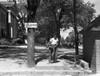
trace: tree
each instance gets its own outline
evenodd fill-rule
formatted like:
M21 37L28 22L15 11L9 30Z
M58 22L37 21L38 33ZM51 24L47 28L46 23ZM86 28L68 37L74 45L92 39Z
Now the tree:
M68 28L70 26L74 26L74 22L73 7L73 0L42 0L41 3L39 10L37 13L39 16L37 17L41 17L40 14L41 16L42 14L42 19L46 17L48 17L46 20L46 22L44 19L44 22L49 23L47 24L51 23L51 25L53 21L54 23L55 21L56 27L59 27L60 24L60 28L65 27L63 28ZM83 27L87 26L89 22L93 19L95 11L94 8L94 4L89 3L85 3L81 0L77 0L76 5L76 11L77 11L76 13L77 17L76 15L77 19L77 26L81 26ZM48 19L49 22L47 22ZM59 10L59 14L58 12ZM52 20L49 20L50 19Z
M20 37L24 44L24 38L26 34L25 33L25 26L24 26L26 15L27 17L27 9L25 7L27 3L26 0L11 0L15 3L14 6L15 7L17 8L13 10L17 13L16 14L18 20L18 24L19 23L17 27L18 27L18 33L19 31L18 35L18 39ZM17 11L16 12L16 10L17 10Z
M49 23L48 21L49 27L48 25L50 34L48 35L54 35L55 33L58 37L60 42L60 21L59 23L60 18L59 15L60 17L60 12L57 11L61 8L58 8L58 3L59 3L61 2L56 3L55 0L54 1L52 0L48 1L50 0L42 0L41 4L42 8L43 9L44 9L43 13L45 13L43 15L48 17L48 19ZM58 31L53 31L56 30ZM52 36L48 36L50 37ZM60 1L61 0L59 0L59 1Z
M95 12L94 8L94 4L90 3L91 2L86 3L85 4L83 0L40 0L42 1L38 0L26 0L28 1L24 3L28 3L28 8L27 6L28 14L28 22L30 22L36 20L37 20L37 21L39 25L38 31L39 30L42 38L42 36L43 36L47 38L48 41L50 37L54 34L56 34L58 37L60 42L60 28L68 28L70 26L74 27L75 37L76 49L76 53L78 56L78 36L77 27L80 26L84 28L84 27L88 26L88 25L92 20L95 16L94 14ZM20 0L23 2L24 2L24 0ZM39 8L37 9L38 5L39 5ZM40 3L40 5L38 4ZM37 11L36 13L36 9Z
M27 55L27 59L28 67L33 67L35 64L35 51L34 38L34 29L32 28L28 28L28 35L27 39L28 37L28 42ZM40 0L27 0L27 6L28 4L27 8L28 14L27 21L29 22L33 22L33 21L35 17L36 11L40 2Z
M60 21L60 28L68 28L70 26L74 26L73 23L74 19L73 21L73 0L41 0L40 3L39 8L37 10L36 15L34 21L35 19L38 23L40 28L41 27L44 26L49 28L45 31L47 31L50 32L48 31L51 25L52 28L54 25L55 29L51 30L51 31L55 30L58 23ZM90 3L91 2L85 3L81 0L77 0L76 5L76 11L77 11L76 13L77 17L76 15L77 19L77 26L81 26L83 27L87 26L90 21L91 23L91 21L94 17L95 10L94 9L94 4ZM27 7L27 0L16 0L19 2L17 2L18 4L19 12L23 12L21 14L25 13L26 14L25 16L27 15L27 11L25 7L26 5ZM57 10L61 10L60 11L58 14ZM55 22L58 21L57 23ZM53 33L55 33L54 31ZM59 21L58 20L59 18Z
M94 4L90 3L91 2L86 3L85 4L83 0L42 0L41 7L42 5L43 12L42 10L43 15L48 17L49 18L47 19L52 18L52 22L55 22L56 27L55 25L57 31L54 33L57 33L57 35L60 41L60 28L69 28L67 27L72 26L74 28L75 36L75 45L76 45L75 47L76 51L76 55L78 55L78 34L77 27L80 26L84 28L84 27L88 26L88 25L92 20L95 16L94 14L95 12L94 8ZM49 29L52 29L52 30L49 31L51 32L53 31L53 27L53 25L52 28ZM51 23L48 19L49 22L48 23L50 22ZM48 12L50 13L47 13Z

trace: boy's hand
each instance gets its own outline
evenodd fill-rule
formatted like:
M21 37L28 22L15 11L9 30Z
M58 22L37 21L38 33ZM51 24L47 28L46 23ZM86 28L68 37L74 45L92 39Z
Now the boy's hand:
M50 42L49 42L46 44L48 48L50 46Z

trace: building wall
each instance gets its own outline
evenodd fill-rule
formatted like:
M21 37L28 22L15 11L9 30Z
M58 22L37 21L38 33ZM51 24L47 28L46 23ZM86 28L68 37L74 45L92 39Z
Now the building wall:
M97 64L100 64L100 31L88 31L84 33L83 36L83 59L88 62L90 67L92 70L92 71L96 72L99 67L100 69L100 65Z
M6 8L0 4L0 38L12 38L17 38L17 35L18 31L17 33L18 27L17 29L18 22L16 16L16 15L11 9L11 18L10 16L9 18L9 13L7 8ZM13 31L12 33L12 37L11 36L11 26ZM9 23L10 17L11 19L11 20Z
M12 36L13 38L17 38L17 35L18 31L17 33L18 27L17 29L18 23L18 22L15 15L12 13L11 16L11 22L12 32Z
M4 38L7 37L7 11L8 10L4 9L4 7L0 5L0 38Z

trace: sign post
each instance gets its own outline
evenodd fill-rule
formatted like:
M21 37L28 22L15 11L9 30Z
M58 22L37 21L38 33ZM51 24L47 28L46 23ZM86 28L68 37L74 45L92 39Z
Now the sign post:
M25 24L28 31L27 38L28 43L27 48L27 63L28 67L34 67L35 65L35 42L34 41L35 37L34 36L35 28L37 28L37 23L27 23Z

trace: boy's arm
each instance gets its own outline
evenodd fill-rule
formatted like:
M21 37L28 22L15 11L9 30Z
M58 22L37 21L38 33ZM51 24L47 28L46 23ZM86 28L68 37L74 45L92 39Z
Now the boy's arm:
M51 38L50 40L47 44L47 48L50 44L51 46Z
M59 43L59 39L56 44L57 47Z

